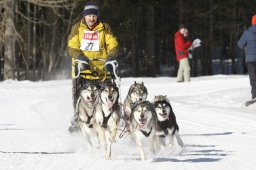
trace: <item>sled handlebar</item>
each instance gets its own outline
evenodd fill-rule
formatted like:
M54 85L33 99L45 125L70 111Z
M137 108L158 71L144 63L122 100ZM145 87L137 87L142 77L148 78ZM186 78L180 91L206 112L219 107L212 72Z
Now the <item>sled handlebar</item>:
M88 74L81 73L82 70L80 69L82 64L86 64L89 65L88 62L84 61L79 61L78 63L77 61L78 72L76 76L75 74L75 78L77 78L81 75L90 75L95 77L98 76L102 76L100 75L95 71L92 71L92 73L86 73ZM113 69L113 74L109 72L108 73L107 75L109 76L114 75L114 78L117 79L118 77L116 71L118 66L118 62L115 60L107 62L107 63L111 65ZM98 58L100 59L88 59L91 61L99 61L106 62L106 59Z

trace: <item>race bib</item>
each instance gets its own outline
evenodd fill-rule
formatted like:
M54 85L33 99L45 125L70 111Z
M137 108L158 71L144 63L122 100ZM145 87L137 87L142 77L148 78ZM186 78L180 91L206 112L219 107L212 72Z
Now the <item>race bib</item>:
M86 51L99 51L100 49L99 33L94 31L89 31L85 30L82 38L82 42L80 48L80 49Z

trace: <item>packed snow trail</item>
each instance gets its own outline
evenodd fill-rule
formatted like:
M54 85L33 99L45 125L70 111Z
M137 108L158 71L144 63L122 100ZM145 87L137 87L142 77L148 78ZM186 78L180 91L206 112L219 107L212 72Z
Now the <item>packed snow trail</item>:
M117 137L117 141L113 145L112 161L105 161L101 150L89 150L83 141L82 137L70 135L67 130L73 113L72 107L71 86L71 80L65 80L38 82L20 81L5 81L0 83L0 170L35 170L54 170L58 169L69 170L85 169L98 170L117 170L144 169L153 170L157 169L196 170L200 169L215 170L223 169L228 170L253 170L256 166L254 159L256 155L254 151L256 150L256 109L241 107L244 102L250 98L250 89L248 76L211 76L205 77L192 78L192 81L188 83L176 83L176 78L123 78L121 86L121 98L124 99L130 86L135 81L143 81L148 90L149 94L148 99L152 100L155 95L167 95L171 103L180 128L180 134L185 146L181 151L176 142L175 148L162 150L156 159L149 158L145 161L140 161L140 157L136 147L130 136L126 133L122 139Z

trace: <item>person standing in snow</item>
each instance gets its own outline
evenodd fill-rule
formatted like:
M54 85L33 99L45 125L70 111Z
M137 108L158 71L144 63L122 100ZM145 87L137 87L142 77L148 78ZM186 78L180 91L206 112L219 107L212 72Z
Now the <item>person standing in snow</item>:
M244 49L245 51L245 59L248 71L250 81L251 89L252 100L247 101L245 104L247 106L256 102L256 16L255 14L252 18L252 25L246 30L245 30L237 43L238 47Z
M114 63L113 62L117 56L118 48L118 43L116 38L112 32L110 26L106 23L102 23L99 19L99 15L98 6L92 2L88 2L85 6L83 12L83 16L82 20L77 23L73 26L70 34L68 38L68 52L72 59L72 83L73 107L75 112L75 109L81 86L83 85L85 80L95 80L106 81L112 78L107 76L107 72L113 72L113 68L110 62ZM76 120L76 114L71 122L71 126L68 131L72 132L77 127ZM80 76L80 71L84 71L86 74L82 79Z
M188 29L184 26L186 25L181 24L179 27L179 30L175 33L174 40L176 54L176 58L179 63L179 67L177 75L177 82L189 82L190 80L190 71L189 58L188 60L189 53L188 49L192 46L192 42L187 40L186 39L188 35Z

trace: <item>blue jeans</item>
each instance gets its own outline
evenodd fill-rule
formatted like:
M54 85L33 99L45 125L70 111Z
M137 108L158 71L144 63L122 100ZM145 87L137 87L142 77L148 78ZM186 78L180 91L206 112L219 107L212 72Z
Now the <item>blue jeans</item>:
M248 62L247 65L249 77L251 86L251 89L252 99L256 98L256 62Z

